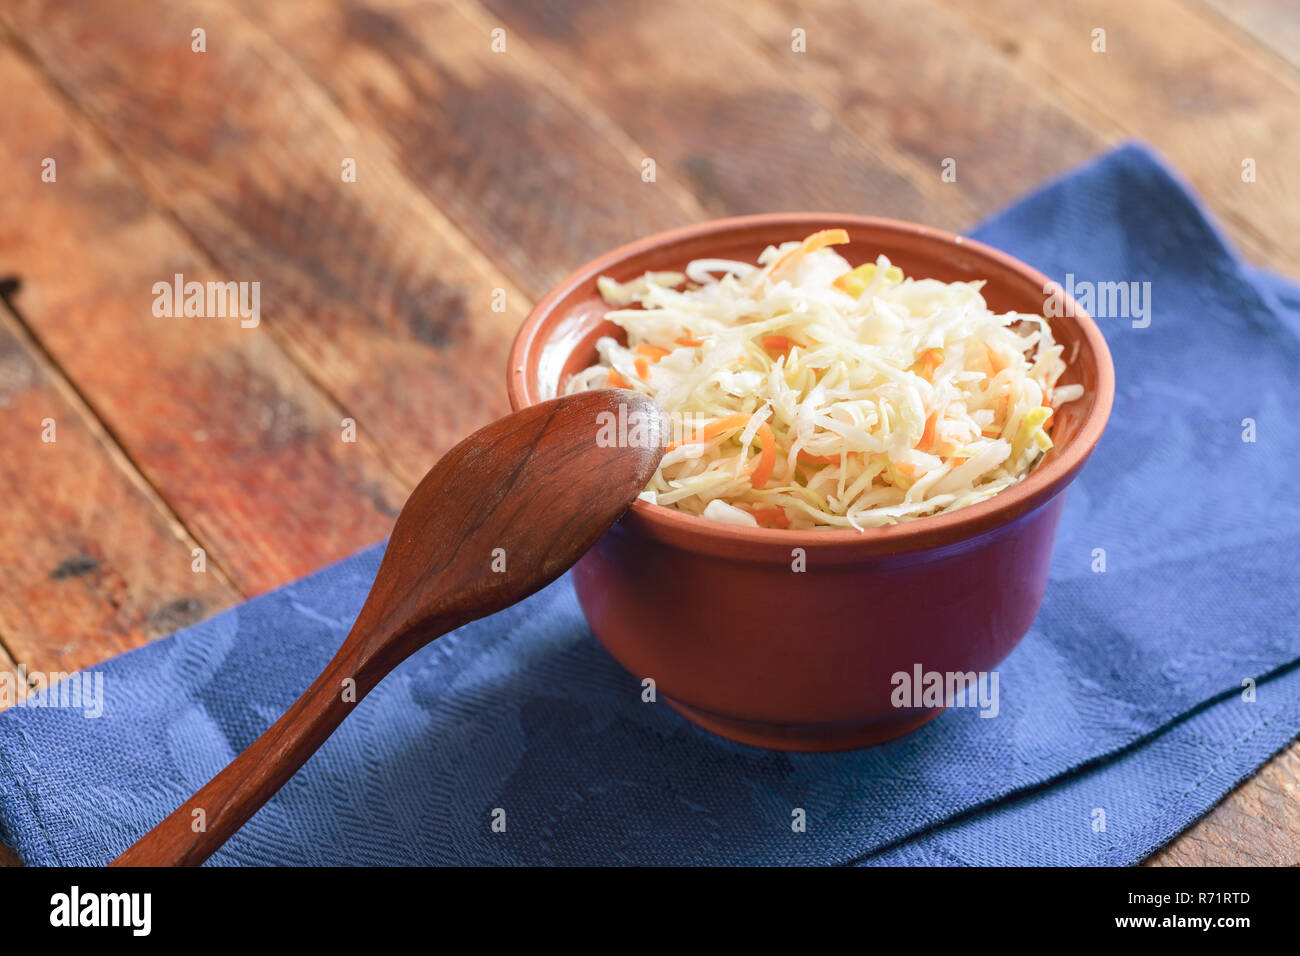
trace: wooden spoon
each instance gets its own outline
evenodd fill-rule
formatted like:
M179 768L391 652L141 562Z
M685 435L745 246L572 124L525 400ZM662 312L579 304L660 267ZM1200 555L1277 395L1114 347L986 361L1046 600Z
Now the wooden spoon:
M300 768L357 704L389 671L420 647L461 625L515 603L558 577L591 547L646 487L663 454L662 422L655 403L631 390L604 390L581 393L535 405L488 425L453 448L423 478L398 516L373 587L351 631L328 666L292 707L224 770L114 861L113 866L198 865L208 858ZM648 427L612 444L601 427L617 421L621 411L624 424L642 415ZM632 446L625 438L639 435L649 439Z

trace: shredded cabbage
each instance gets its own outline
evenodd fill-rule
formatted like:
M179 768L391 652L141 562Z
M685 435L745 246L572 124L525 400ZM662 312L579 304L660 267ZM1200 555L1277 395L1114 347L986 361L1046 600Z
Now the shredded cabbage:
M945 282L907 277L884 256L854 268L831 247L849 241L844 230L825 230L800 241L767 248L754 264L712 259L695 260L681 273L648 273L623 284L602 276L597 287L607 303L617 307L606 316L627 332L627 346L607 336L597 343L599 362L569 378L565 393L612 386L633 388L650 396L669 414L674 437L642 500L736 525L805 529L879 526L959 509L990 497L1022 480L1053 445L1048 433L1054 410L1083 394L1079 385L1056 385L1066 366L1046 320L1033 314L991 312L981 294L982 282Z

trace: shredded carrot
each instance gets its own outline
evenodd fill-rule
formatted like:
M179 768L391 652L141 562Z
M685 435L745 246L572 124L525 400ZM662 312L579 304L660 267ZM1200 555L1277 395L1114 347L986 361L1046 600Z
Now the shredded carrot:
M685 347L698 347L704 345L703 341L694 339L687 336L679 337L674 340L675 344Z
M656 362L670 354L669 350L646 344L641 344L636 347L637 354L646 358L651 362Z
M757 434L761 441L762 445L759 461L750 478L751 486L756 489L761 489L765 486L773 471L776 461L775 438L771 428L764 422L759 426Z
M936 437L937 411L930 413L925 422L923 433L919 442L916 448L927 448L931 447Z
M986 342L984 347L994 376L1001 372L1006 366L1000 359L991 347Z
M847 232L841 228L823 230L814 233L804 239L799 246L780 257L770 270L769 275L773 276L782 269L795 264L809 254L830 245L846 244L850 241Z
M922 376L928 380L932 380L937 367L942 364L944 357L944 353L942 349L936 348L931 348L923 351L920 357L920 362L922 365Z
M949 461L947 462L955 467L959 466L967 461L968 459L964 457L958 457L947 460Z
M751 416L746 413L734 413L707 423L697 430L695 441L700 442L708 441L725 431L742 428L747 424Z
M611 368L609 375L609 385L616 388L630 388L634 387L620 373Z
M798 344L786 336L778 335L768 335L760 338L760 344L762 348L769 351L783 352L789 352L794 346Z
M790 525L789 518L784 508L778 507L754 508L750 512L761 527L769 528L788 529Z
M649 362L645 357L640 356L634 360L634 366L641 381L648 381L649 375Z

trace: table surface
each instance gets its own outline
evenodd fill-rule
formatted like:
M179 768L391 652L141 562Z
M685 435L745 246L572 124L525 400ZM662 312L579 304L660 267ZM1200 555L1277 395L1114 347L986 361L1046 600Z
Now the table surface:
M0 7L0 409L0 668L57 673L83 668L285 582L383 537L414 481L462 435L508 410L502 385L507 347L531 302L589 257L644 234L716 216L789 209L862 211L962 230L1045 179L1131 135L1151 142L1182 170L1254 261L1300 276L1300 204L1293 167L1300 147L1300 18L1290 0L1102 0L1098 2L895 0L886 3L737 0L415 2L411 0L121 0L105 3L11 0ZM1151 861L1160 865L1300 862L1300 744L1292 745ZM154 282L260 281L261 323L153 317ZM948 158L957 160L957 181L940 178ZM1243 182L1243 160L1255 160L1256 182Z

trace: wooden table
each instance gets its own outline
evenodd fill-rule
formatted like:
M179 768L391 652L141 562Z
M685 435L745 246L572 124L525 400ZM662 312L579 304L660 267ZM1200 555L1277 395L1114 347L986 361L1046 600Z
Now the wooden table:
M0 270L6 305L0 315L0 666L56 673L88 666L294 578L381 538L413 481L461 435L507 410L502 383L507 345L531 301L586 258L648 232L726 214L792 209L866 211L960 230L1047 178L1130 135L1150 141L1182 169L1254 260L1299 276L1300 20L1289 0L1201 0L796 2L792 0L558 0L276 0L120 0L110 3L10 0L0 7ZM1162 864L1297 862L1300 858L1300 746L1292 746L1153 860ZM153 285L179 273L188 281L259 281L261 320L155 317ZM944 159L957 159L957 182L940 178ZM1242 182L1244 159L1255 160L1256 182ZM1105 30L1106 52L1094 52L1094 29Z

